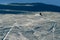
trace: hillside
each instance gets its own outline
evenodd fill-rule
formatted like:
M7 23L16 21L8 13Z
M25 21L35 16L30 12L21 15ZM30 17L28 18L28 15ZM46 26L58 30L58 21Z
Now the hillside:
M45 12L43 11L54 12L60 12L60 7L59 6L51 5L40 3L10 3L12 4L3 5L5 4L0 4L0 13L4 13L3 14L7 13L11 14L9 13L14 14L16 14L19 13L17 14L21 13L25 13L26 11L31 12L43 12L41 11Z

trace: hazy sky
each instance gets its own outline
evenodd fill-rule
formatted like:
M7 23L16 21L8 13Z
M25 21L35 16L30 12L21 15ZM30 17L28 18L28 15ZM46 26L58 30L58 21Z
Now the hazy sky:
M49 4L60 6L60 0L0 0L0 3L19 3L17 2L22 3L28 3L37 2Z

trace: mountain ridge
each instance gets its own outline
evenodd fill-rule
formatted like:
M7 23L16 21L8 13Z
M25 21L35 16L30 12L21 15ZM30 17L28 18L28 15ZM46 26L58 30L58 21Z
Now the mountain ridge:
M48 11L53 12L60 12L60 6L50 5L42 3L9 3L11 4L3 5L5 4L0 4L0 8L2 11L2 9L15 10L25 11L36 12L41 12L42 10L42 12L46 11L50 12ZM5 11L1 12L0 10L0 13L5 13L3 12ZM6 13L8 13L7 11ZM19 13L18 11L17 13Z

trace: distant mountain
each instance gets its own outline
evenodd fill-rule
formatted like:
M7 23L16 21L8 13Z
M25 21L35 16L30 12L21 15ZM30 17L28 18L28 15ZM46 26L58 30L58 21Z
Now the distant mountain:
M60 12L60 6L51 5L40 3L10 3L12 4L3 5L5 4L0 4L0 13L25 13L21 11L27 11L34 12L47 11L56 12ZM18 10L19 10L19 11L18 12Z

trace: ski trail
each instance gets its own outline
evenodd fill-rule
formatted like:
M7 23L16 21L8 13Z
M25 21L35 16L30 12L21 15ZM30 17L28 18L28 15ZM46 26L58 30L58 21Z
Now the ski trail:
M15 26L13 26L6 35L3 40L5 40L8 35L13 28Z
M50 28L51 30L49 31L52 31L53 35L53 40L54 40L54 36L55 28L57 25L57 23L55 21L52 26L54 27ZM44 38L40 40L45 40L46 36L49 36L47 35L43 37ZM49 34L51 33L46 33Z
M3 39L4 40L6 39L8 35L12 30L15 26L18 26L17 23L15 23L6 35Z
M53 40L54 40L55 35L54 37L55 28L57 24L55 23L54 27L52 33L53 31Z

